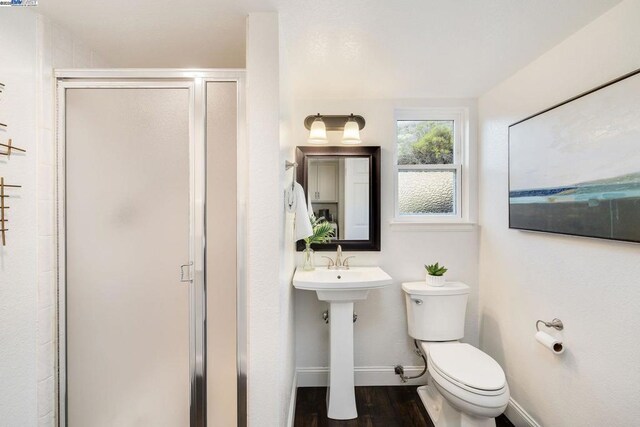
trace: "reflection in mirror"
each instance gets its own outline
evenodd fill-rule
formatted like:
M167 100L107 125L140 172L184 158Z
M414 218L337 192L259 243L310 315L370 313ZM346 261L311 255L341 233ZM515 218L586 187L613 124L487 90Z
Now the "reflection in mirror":
M302 186L316 218L324 217L336 233L329 243L313 243L312 248L317 251L335 251L339 244L346 251L380 251L380 146L326 146L322 147L312 146L299 146L296 150L296 161L298 165L296 179ZM304 240L298 240L297 245L299 252L305 248Z
M334 228L334 234L338 240L369 240L369 206L370 182L369 159L365 157L321 157L309 156L307 171L307 196L310 200L316 218L324 217Z

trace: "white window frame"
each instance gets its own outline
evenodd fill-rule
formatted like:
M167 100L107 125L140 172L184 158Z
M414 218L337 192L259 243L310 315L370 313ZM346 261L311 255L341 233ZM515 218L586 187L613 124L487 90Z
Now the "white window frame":
M396 132L394 155L394 218L391 222L392 225L416 224L431 225L473 225L470 221L469 172L469 109L461 107L396 109L394 116L394 128ZM399 172L408 170L456 170L456 194L455 207L456 211L455 215L439 214L407 215L400 215L398 187ZM454 121L454 163L450 165L398 165L397 121L403 121Z

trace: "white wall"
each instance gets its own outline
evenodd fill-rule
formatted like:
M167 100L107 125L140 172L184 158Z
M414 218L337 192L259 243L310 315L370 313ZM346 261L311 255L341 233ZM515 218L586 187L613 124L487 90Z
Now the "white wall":
M361 134L364 145L382 146L381 161L381 252L350 252L345 255L355 255L351 265L379 265L393 277L393 285L382 290L371 292L367 300L356 303L355 309L359 317L355 327L355 367L368 372L356 374L356 384L400 384L399 378L393 374L393 365L400 364L412 366L420 365L421 361L413 352L413 343L407 332L406 314L401 283L407 281L425 280L424 264L439 261L449 267L448 279L464 281L472 287L467 313L465 341L478 344L477 312L478 308L477 264L478 260L477 232L474 228L464 231L440 231L412 226L389 225L394 215L394 169L395 131L394 108L465 107L470 110L470 146L473 160L475 153L477 120L475 100L436 99L424 100L362 99L338 100L296 99L293 119L293 135L297 145L305 145L308 133L303 124L305 116L319 112L326 114L359 114L365 117L366 125ZM297 290L296 295L296 359L299 372L300 385L317 385L326 380L326 375L305 375L304 372L328 366L329 329L322 319L322 313L328 308L326 303L318 301L315 293ZM340 132L329 132L330 144L339 145ZM316 263L326 265L321 255L336 255L330 252L316 252ZM471 185L475 188L475 162L471 163ZM472 197L471 208L475 212L476 199ZM297 261L302 264L301 255Z
M0 139L13 138L15 145L28 149L26 156L16 156L7 161L0 159L1 173L8 180L24 186L15 193L20 196L11 202L10 226L7 247L0 249L0 326L0 379L0 419L10 425L52 425L54 418L54 368L55 346L54 340L55 290L53 217L54 207L53 176L54 154L53 123L53 67L59 68L103 66L101 57L78 41L63 28L30 10L21 8L3 8L0 14L0 44L3 56L0 66L0 80L7 85L4 97L0 104L0 121L8 123L9 129Z
M6 138L12 138L15 145L27 150L26 156L12 156L9 161L3 156L0 160L0 173L8 183L23 185L21 189L9 191L16 196L7 202L11 209L6 212L8 220L7 246L0 249L0 418L3 424L8 426L27 425L34 426L37 422L37 379L36 346L38 340L36 327L37 303L37 275L36 190L37 186L36 171L36 15L25 11L3 11L0 15L0 49L2 56L0 63L0 81L6 85L4 94L0 95L0 122L8 124L7 132L0 131L0 140L6 143Z
M296 267L295 260L296 249L294 240L294 215L290 213L284 213L281 218L282 230L280 234L280 253L281 267L279 287L282 302L281 323L281 329L284 333L282 362L283 366L283 393L281 405L282 426L287 422L290 426L295 414L295 406L289 406L295 399L295 368L296 364L295 355L295 331L294 288L290 285ZM293 169L285 170L285 161L295 161L295 141L292 134L292 127L293 101L291 87L288 83L291 79L288 53L282 49L280 49L280 145L280 161L278 165L280 169L281 205L280 211L284 212L284 189L290 186L293 178ZM279 43L282 44L283 34L279 31Z
M515 121L640 67L640 27L640 0L627 0L603 15L481 97L479 102L481 137L480 173L480 284L481 348L495 358L505 369L513 398L543 426L636 426L640 417L639 393L640 371L638 364L640 341L636 329L640 322L639 245L592 239L508 230L507 149L507 126ZM536 319L549 320L558 316L565 324L565 330L558 334L566 343L566 352L560 357L552 355L534 341Z
M284 173L284 160L290 158L291 150L286 116L291 112L288 92L280 89L280 68L278 15L274 13L249 14L247 37L247 91L249 159L248 194L248 272L249 294L249 424L253 426L285 426L288 414L294 370L293 300L290 282L293 270L292 222L290 216L284 214L283 184L291 172Z

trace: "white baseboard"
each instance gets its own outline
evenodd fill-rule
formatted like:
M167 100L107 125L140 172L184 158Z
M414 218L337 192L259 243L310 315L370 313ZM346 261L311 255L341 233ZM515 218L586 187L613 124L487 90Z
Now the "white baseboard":
M412 385L422 385L426 383L426 375L414 380L403 383L395 372L393 366L364 366L360 367L355 367L355 386L379 386ZM324 387L328 385L328 367L298 367L296 371L298 387ZM404 366L405 375L410 376L418 375L423 370L423 366Z
M290 402L289 406L288 413L287 427L293 427L295 420L295 413L297 393L297 386L298 388L297 379L297 372L294 372L292 383Z
M509 420L513 423L515 427L540 427L536 420L531 417L513 398L510 398L505 414Z

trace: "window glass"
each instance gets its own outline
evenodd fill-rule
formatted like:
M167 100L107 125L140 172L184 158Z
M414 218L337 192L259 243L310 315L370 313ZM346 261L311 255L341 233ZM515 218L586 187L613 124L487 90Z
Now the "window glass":
M415 121L401 120L397 121L398 165L418 165L441 164L454 164L454 120L431 120Z
M400 170L398 174L398 195L399 211L400 215L423 215L428 214L451 215L456 213L455 207L456 193L456 170Z

